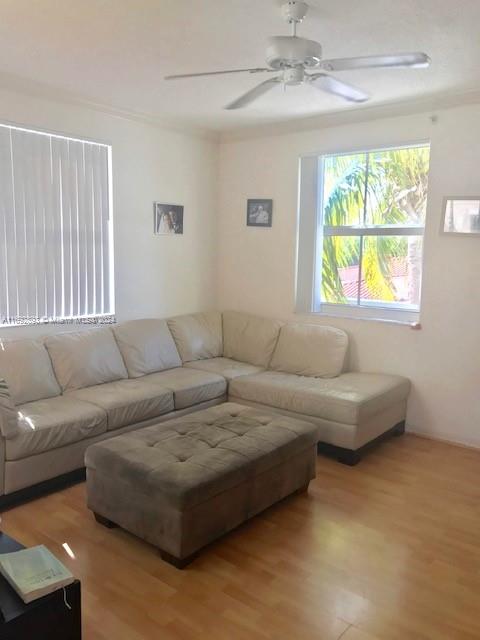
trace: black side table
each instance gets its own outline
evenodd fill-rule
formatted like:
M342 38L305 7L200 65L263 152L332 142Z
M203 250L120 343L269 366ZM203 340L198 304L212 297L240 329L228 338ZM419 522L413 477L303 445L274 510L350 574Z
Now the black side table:
M0 640L26 640L31 638L37 640L81 640L81 587L78 579L66 588L66 599L71 608L67 608L64 601L64 593L63 588L26 605L4 578L0 575ZM23 546L5 534L0 531L0 553L7 553L22 550Z

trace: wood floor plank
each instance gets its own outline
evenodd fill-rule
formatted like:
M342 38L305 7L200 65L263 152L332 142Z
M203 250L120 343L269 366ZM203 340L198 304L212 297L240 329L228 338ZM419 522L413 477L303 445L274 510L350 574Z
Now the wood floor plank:
M354 626L350 626L341 637L341 640L385 640L383 639L360 630Z
M456 640L480 639L480 452L406 435L388 442L372 452L353 469L319 456L316 477L307 493L284 500L205 550L186 571L179 571L161 561L155 549L120 529L107 530L96 522L86 508L84 483L3 513L2 528L26 545L45 544L82 580L84 639L89 640L290 640ZM62 544L68 543L75 557L68 556Z

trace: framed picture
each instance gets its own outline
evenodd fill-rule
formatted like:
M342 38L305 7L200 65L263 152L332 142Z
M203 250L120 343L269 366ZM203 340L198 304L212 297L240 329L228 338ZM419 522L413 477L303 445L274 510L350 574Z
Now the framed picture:
M445 198L444 207L444 212L441 231L446 234L473 235L480 235L480 196L475 197L449 197Z
M183 234L184 207L179 205L166 204L155 202L154 205L154 231L155 235L174 235Z
M247 203L247 226L264 227L272 227L273 207L273 199L249 199Z

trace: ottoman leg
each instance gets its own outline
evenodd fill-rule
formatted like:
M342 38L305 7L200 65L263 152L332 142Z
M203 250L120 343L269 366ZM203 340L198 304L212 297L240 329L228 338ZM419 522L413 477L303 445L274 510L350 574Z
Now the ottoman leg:
M295 491L295 494L302 494L308 492L309 484L309 482L307 482L307 483Z
M198 552L184 558L178 558L162 550L159 550L159 553L162 560L178 569L183 569L193 561L198 555Z
M97 513L94 513L95 520L100 524L110 529L119 527L116 523L115 523Z

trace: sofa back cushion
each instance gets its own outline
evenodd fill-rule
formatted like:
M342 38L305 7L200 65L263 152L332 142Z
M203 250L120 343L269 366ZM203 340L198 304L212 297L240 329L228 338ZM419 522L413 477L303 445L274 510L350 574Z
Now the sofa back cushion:
M113 329L116 340L122 355L130 378L137 378L152 373L181 366L182 363L174 341L166 321L159 319L142 319L126 322L117 326Z
M224 349L224 356L239 361L266 368L270 361L277 342L280 329L284 323L280 321L233 311L225 311L223 315Z
M168 320L168 325L175 341L178 351L183 362L187 362L218 357L222 355L223 346L222 329L222 318L220 312L205 312L175 317Z
M343 369L348 343L348 336L344 331L332 327L309 324L292 323L282 327L277 345L270 365L270 369L304 376L330 378L339 376Z
M109 328L100 328L78 332L61 334L47 338L45 342L52 361L56 376L61 386L64 391L92 386L129 377L126 368L112 332Z
M10 396L15 404L19 405L60 395L61 390L55 376L49 355L43 343L35 340L15 340L13 341L1 341L0 346L0 378L5 379L9 389Z

